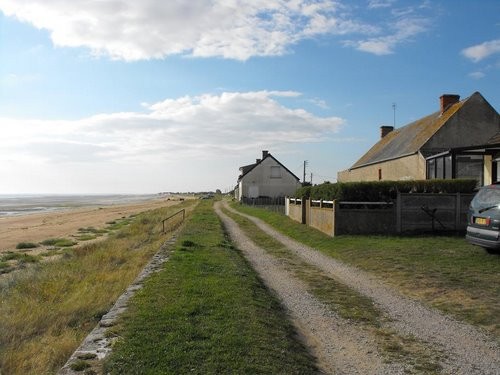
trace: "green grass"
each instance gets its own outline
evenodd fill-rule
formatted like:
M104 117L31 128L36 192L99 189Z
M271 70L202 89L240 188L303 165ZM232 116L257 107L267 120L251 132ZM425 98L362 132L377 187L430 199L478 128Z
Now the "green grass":
M237 222L241 229L259 246L275 257L280 259L285 268L305 283L308 291L341 317L373 333L378 345L378 349L387 361L394 361L413 365L413 371L408 368L408 373L416 372L430 374L438 373L441 368L439 364L439 353L434 353L422 342L413 338L402 335L393 330L387 329L384 325L385 319L382 313L377 309L372 300L330 277L320 270L304 262L296 255L292 253L281 243L265 233L249 220L241 216L223 209L224 212Z
M16 261L19 263L35 263L39 261L39 257L32 255L20 252L13 252L9 251L0 255L0 261L6 262L7 261Z
M51 238L44 240L40 243L45 246L64 247L69 247L73 246L77 244L77 242L64 238Z
M30 242L21 242L16 245L16 249L30 249L38 247L38 244L37 244Z
M125 234L120 238L109 238L97 243L88 244L75 248L65 248L60 258L52 262L44 262L9 275L4 275L0 281L0 367L2 374L42 374L55 373L62 366L103 314L107 312L119 296L134 279L168 237L161 233L161 220L173 212L176 206L142 213L137 220L121 230Z
M186 374L309 374L317 372L314 361L297 338L294 330L280 304L267 290L239 252L231 246L223 232L221 225L211 207L211 200L201 202L178 240L175 251L162 272L153 275L133 299L120 327L115 332L121 339L116 345L104 368L106 373L116 374L131 373Z
M404 293L454 316L484 328L498 338L500 334L500 284L497 279L500 272L500 256L489 254L482 249L468 244L462 236L338 236L333 238L306 226L293 221L282 215L256 208L234 204L234 208L262 219L281 232L332 257L353 265L377 275L387 283L397 288Z

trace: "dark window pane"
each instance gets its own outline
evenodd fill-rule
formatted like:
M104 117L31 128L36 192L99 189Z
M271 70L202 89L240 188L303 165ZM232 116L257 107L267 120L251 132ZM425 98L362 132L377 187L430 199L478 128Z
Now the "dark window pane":
M445 168L444 166L445 172L444 179L452 179L452 156L450 155L451 156L447 156L444 158Z
M480 184L484 183L483 182L483 155L458 155L456 158L456 178L470 178L477 179Z
M444 158L442 157L436 159L436 178L442 179L443 177L444 179Z
M427 161L427 179L434 179L435 177L435 160L433 159Z

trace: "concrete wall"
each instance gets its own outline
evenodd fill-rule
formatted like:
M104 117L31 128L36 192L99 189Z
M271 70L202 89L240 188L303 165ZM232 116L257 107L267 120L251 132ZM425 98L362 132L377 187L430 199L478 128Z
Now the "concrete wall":
M315 204L308 200L307 201L306 209L309 213L308 220L308 225L321 231L332 236L335 234L335 220L334 205L324 205L321 203Z
M301 185L299 181L291 174L271 157L267 157L258 165L244 176L239 183L239 197L256 198L260 196L276 198L277 197L292 196ZM279 168L279 177L273 177L271 173L273 168Z
M408 156L355 169L338 172L337 179L338 182L372 181L379 181L379 168L381 171L382 180L426 180L426 167L425 160L422 155L418 154Z
M399 194L397 200L394 204L375 208L350 208L345 203L334 201L333 205L325 205L313 204L307 199L303 205L289 203L288 216L294 220L308 225L332 236L344 234L384 234L433 232L465 231L467 224L467 211L474 194Z
M305 224L304 214L303 214L305 210L304 209L302 205L302 201L300 200L292 200L292 201L288 198L287 197L285 207L286 205L285 211L287 215L288 216L293 220L303 224Z

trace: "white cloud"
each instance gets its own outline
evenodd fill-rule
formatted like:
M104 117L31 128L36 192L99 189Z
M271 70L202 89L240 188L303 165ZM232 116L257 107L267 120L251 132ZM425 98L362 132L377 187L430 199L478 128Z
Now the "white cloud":
M483 43L466 48L462 50L462 54L466 57L474 62L478 62L494 54L500 53L500 39L489 41Z
M369 0L368 3L368 8L374 9L381 8L388 8L392 6L395 2L395 0Z
M399 45L410 41L417 35L427 31L428 29L429 21L427 18L412 16L414 15L407 16L406 14L402 17L399 18L388 25L389 32L384 35L361 40L354 41L350 40L345 42L345 45L353 47L361 51L371 53L377 55L386 55L394 53L395 48ZM408 13L413 13L413 9L412 11Z
M480 79L485 77L485 73L484 73L480 71L474 71L476 72L472 72L469 74L469 78L470 77L474 79Z
M243 60L253 56L281 55L287 51L288 47L302 39L326 33L341 34L359 27L354 23L337 16L337 3L330 0L318 0L313 2L302 0L287 1L279 0L230 1L218 0L167 1L147 0L88 1L80 0L65 1L55 0L0 0L0 8L7 16L14 16L39 28L49 30L54 45L70 47L89 47L95 55L105 54L117 59L130 61L163 57L174 54L188 55L205 57L212 56Z
M140 0L89 1L81 0L64 1L58 0L0 0L0 10L8 16L13 16L38 28L48 30L54 45L65 47L86 47L96 56L109 56L113 59L132 61L163 58L170 55L201 57L220 57L239 60L246 60L254 56L273 56L286 54L293 45L305 39L326 35L349 35L355 39L349 44L363 51L377 54L392 53L396 45L422 31L413 29L411 34L397 30L383 36L360 40L359 36L380 34L381 27L359 19L362 15L352 4L331 0L252 0L212 0L172 1ZM381 11L387 13L382 19L391 17L399 9L393 9L394 0L372 0L368 2L368 11ZM417 8L404 8L404 17L415 13Z
M281 97L294 98L301 94L290 91L259 91L255 92L225 92L219 95L206 94L194 97L188 96L175 99L168 99L148 106L145 112L130 112L102 114L74 121L50 121L1 119L2 124L9 124L2 136L2 147L0 151L0 160L7 161L18 156L48 163L74 163L91 162L142 163L157 160L166 160L187 158L203 158L225 152L237 153L243 150L259 150L263 148L270 148L278 142L282 145L306 142L320 141L338 131L345 121L337 117L318 117L303 109L291 109L280 104L277 99Z

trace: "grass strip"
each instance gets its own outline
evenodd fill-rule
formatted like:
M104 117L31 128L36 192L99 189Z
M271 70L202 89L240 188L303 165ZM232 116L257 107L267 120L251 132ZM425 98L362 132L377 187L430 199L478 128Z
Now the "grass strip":
M117 374L129 373L194 374L255 374L259 373L292 374L309 374L317 372L313 359L299 340L285 312L276 298L272 296L238 250L233 247L224 233L219 220L212 209L212 202L207 200L200 203L179 238L174 252L162 271L152 276L134 298L119 327L114 333L121 337L104 367L106 373Z
M366 297L332 278L317 268L306 263L290 251L281 243L265 233L252 222L246 218L223 209L224 213L231 217L240 227L257 245L265 250L270 254L285 262L285 268L307 285L308 291L341 317L350 321L355 324L366 327L375 335L380 351L388 361L396 361L409 364L408 374L418 370L418 373L433 374L441 370L439 353L434 353L421 342L415 338L401 335L383 325L385 319L380 311L375 306L370 298Z
M168 237L161 233L161 220L179 208L175 206L142 213L130 224L103 241L72 248L66 248L60 259L52 262L40 263L9 275L3 275L0 283L0 374L40 374L55 373L64 363L98 321L108 310Z
M331 237L319 231L296 222L283 215L257 208L236 204L231 205L240 211L262 219L277 230L298 241L316 249L327 255L375 274L404 293L457 318L486 329L500 340L500 284L497 279L500 272L500 256L489 254L482 249L468 244L462 236L378 236L346 235Z

